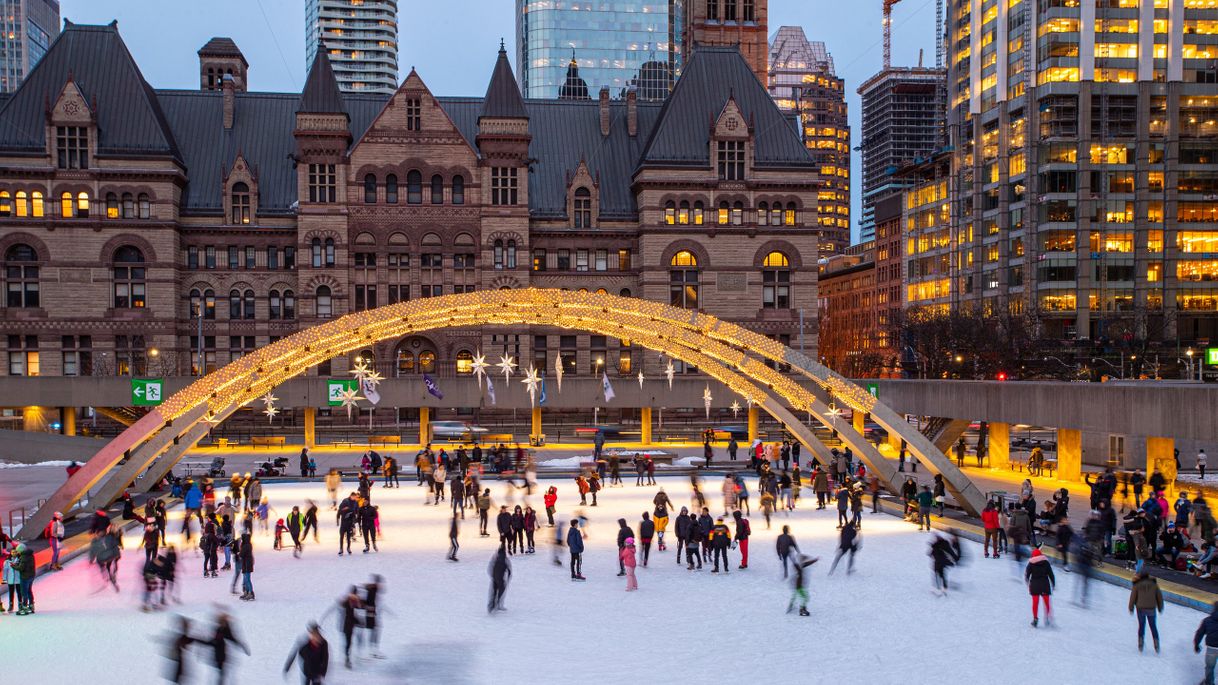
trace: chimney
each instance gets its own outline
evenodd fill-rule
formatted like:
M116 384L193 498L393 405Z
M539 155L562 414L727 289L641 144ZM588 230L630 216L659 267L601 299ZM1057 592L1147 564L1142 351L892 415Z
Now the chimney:
M603 86L599 94L600 127L602 136L608 136L610 131L610 115L609 106L610 98L608 86Z
M229 130L233 127L235 112L235 83L232 75L224 74L222 81L223 103L223 125L225 130Z
M629 137L637 137L638 121L637 98L637 89L632 87L628 90L626 99L627 103L627 124Z

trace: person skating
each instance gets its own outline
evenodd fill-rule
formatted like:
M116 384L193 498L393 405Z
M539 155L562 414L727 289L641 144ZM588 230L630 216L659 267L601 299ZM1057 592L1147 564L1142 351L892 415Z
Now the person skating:
M566 538L566 543L570 556L570 563L571 579L574 581L583 581L587 579L582 575L582 555L584 551L584 545L583 536L579 528L579 519L571 519Z
M1128 603L1128 609L1131 614L1136 612L1138 623L1138 648L1140 652L1144 647L1145 627L1149 624L1154 650L1157 654L1160 650L1159 632L1157 628L1156 613L1163 613L1164 603L1162 594L1156 579L1144 571L1134 577Z
M1218 602L1214 602L1210 615L1202 620L1194 634L1193 643L1195 652L1200 653L1203 639L1206 647L1204 679L1201 685L1214 685L1215 666L1218 662Z
M685 548L687 570L695 570L695 560L697 570L701 570L703 562L702 547L708 544L708 532L703 532L698 520L691 515L687 520L687 524L684 532L681 536L682 542ZM678 520L678 528L680 528L680 520ZM680 557L677 562L680 563Z
M834 496L836 504L838 518L837 529L841 529L849 522L848 513L848 509L850 502L850 493L844 485L840 485L837 489Z
M236 634L230 616L224 612L220 612L217 616L215 629L209 643L212 648L213 666L217 672L217 685L223 685L226 681L227 675L226 671L228 664L228 644L232 643L242 648L248 657L251 653L248 645L239 639Z
M513 538L511 525L512 516L506 505L501 505L499 514L497 516L496 524L500 544L504 546L510 553L511 547L511 538Z
M218 577L218 553L220 544L215 523L209 520L204 527L200 540L200 550L203 556L203 578ZM153 557L146 557L146 566L152 562Z
M793 611L797 602L799 603L799 616L810 616L807 606L809 596L806 586L806 582L810 566L818 561L818 558L810 557L800 553L795 560L794 567L793 593L787 610L787 614Z
M799 552L796 542L790 533L789 526L783 525L782 532L778 537L776 543L776 547L777 553L783 565L784 579L788 578L788 563L792 552Z
M317 623L310 622L308 626L306 636L293 650L284 666L283 672L286 676L295 662L299 659L303 685L322 685L328 671L329 661L329 654L328 643L322 635L321 630Z
M678 544L676 556L676 562L679 566L682 562L682 554L686 546L686 540L688 535L689 529L694 522L689 515L687 507L682 506L675 522L675 534Z
M710 536L715 524L714 519L710 516L708 507L703 507L701 515L697 518L697 529L699 534L702 560L708 563L711 561L711 551Z
M352 585L346 594L327 610L322 616L321 621L332 612L336 612L339 623L338 627L344 638L344 648L345 668L352 669L351 652L355 631L359 626L359 619L358 612L362 607L362 602L354 585Z
M984 543L983 547L985 559L991 557L990 549L993 544L993 558L999 558L998 541L998 532L1000 528L997 504L991 500L986 505L981 514L981 518L984 530Z
M738 509L733 514L735 526L735 546L740 549L742 557L741 562L738 568L742 570L748 568L749 550L749 540L751 533L751 527L749 522Z
M638 589L636 574L636 554L635 541L633 537L628 537L619 551L619 560L625 570L626 580L626 592L635 591Z
M350 496L342 501L338 508L336 516L339 532L339 556L343 556L345 543L346 554L351 554L351 544L355 536L356 522L359 516L358 494L353 492Z
M863 502L863 482L856 482L850 493L851 524L857 529L861 529Z
M662 487L653 499L654 509L652 514L655 525L656 533L658 540L658 545L657 549L661 552L666 551L665 535L669 519L669 512L675 506Z
M302 535L304 516L301 512L299 507L294 505L286 520L287 529L292 540L293 546L293 553L298 559L302 551L302 545L301 541Z
M49 523L44 531L44 535L48 540L52 551L52 555L49 570L54 571L58 571L64 569L59 563L60 552L65 533L63 522L63 515L59 512L55 512L50 523Z
M829 575L833 574L840 560L844 555L848 555L847 575L853 573L854 560L857 551L861 545L861 536L857 527L851 524L842 528L839 538L839 542L835 557L830 569Z
M306 539L311 529L312 530L315 542L319 542L318 516L317 518L318 508L316 504L313 500L306 500L307 507L304 513L302 530L300 536L301 540Z
M923 485L921 491L917 494L918 518L919 530L931 531L931 515L935 502L933 494L928 486Z
M1046 625L1051 625L1052 612L1050 599L1055 583L1055 577L1049 560L1039 549L1035 549L1025 569L1024 578L1032 598L1032 609L1033 617L1031 625L1035 628L1039 623L1039 604L1042 599L1045 606L1045 619Z
M488 604L488 614L497 611L506 611L503 601L505 596L508 583L512 574L511 564L507 552L506 545L501 544L488 566L488 573L491 578L490 598Z
M812 481L813 489L816 494L817 500L817 510L821 510L825 509L829 488L827 475L824 470L819 467L815 469Z
M331 503L331 510L337 509L337 492L341 482L341 475L337 470L332 468L325 477L325 486L328 497Z
M245 533L241 536L240 549L240 561L242 578L243 592L240 599L247 601L251 601L255 600L255 595L252 583L252 576L255 566L255 561L250 534Z
M492 505L490 491L487 487L482 494L477 497L477 505L479 516L480 536L485 537L489 537L488 527L489 511Z
M588 479L588 492L591 494L592 498L591 506L598 506L597 496L602 487L600 477L596 472L593 472Z
M929 554L932 559L932 567L934 574L936 593L942 596L946 595L948 589L947 570L957 562L958 558L950 540L943 536L936 534L930 546Z
M520 505L516 505L510 517L509 550L510 554L524 553L524 531L525 523L523 511Z
M459 471L454 471L451 479L450 488L450 493L452 508L455 515L460 509L460 517L464 519L466 506L465 485L463 477Z
M718 573L720 559L722 559L724 573L730 572L728 550L731 544L731 534L722 517L719 517L711 531L710 536L710 541L713 552L714 568L711 573Z
M167 655L170 662L170 669L166 679L173 683L178 684L186 682L188 673L187 669L186 652L190 645L202 641L190 635L190 622L188 618L178 615L176 630L167 641L168 646Z
M775 507L775 498L771 493L762 489L760 499L760 507L764 518L766 522L766 529L770 530L772 517Z
M641 522L640 520L639 534L641 542L642 562L642 566L646 567L648 564L651 545L653 539L655 535L656 525L647 512L643 512Z
M941 474L935 474L933 481L932 493L935 505L939 510L938 514L941 519L944 515L945 499L946 495L945 482Z
M452 516L449 528L449 533L450 549L446 559L454 562L458 561L457 555L459 548L459 517L455 512Z
M369 501L365 500L359 510L359 521L365 546L363 552L368 553L370 544L372 551L380 551L377 547L377 510Z
M539 526L537 516L535 510L530 506L526 505L524 513L523 526L523 530L527 547L527 554L535 554L535 539L534 541L535 532Z
M556 486L550 486L543 496L543 503L544 505L549 527L555 527L554 516L556 512L557 490Z
M21 541L11 553L12 567L15 572L18 585L17 595L19 604L17 614L19 616L35 614L34 598L32 587L36 574L36 568L33 550Z
M619 551L619 570L618 577L626 575L625 565L620 554L625 545L625 540L634 538L634 532L628 525L624 518L618 519L619 527L617 535L617 544Z

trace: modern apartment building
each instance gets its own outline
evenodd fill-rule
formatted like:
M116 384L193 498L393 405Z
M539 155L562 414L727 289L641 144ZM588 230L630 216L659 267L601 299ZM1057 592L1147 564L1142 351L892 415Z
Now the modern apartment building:
M838 253L850 244L851 171L850 132L843 80L835 75L833 60L824 43L809 41L801 27L783 25L770 39L768 86L771 95L781 110L799 115L805 145L819 165L822 182L818 203L818 219L822 234L819 245L823 257Z
M29 72L43 56L60 30L60 8L58 0L0 0L0 93L11 92L17 88Z
M326 51L342 92L392 94L398 87L398 0L305 0L305 25L306 65L313 65L319 48Z
M1014 0L952 0L949 4L947 35L950 107L952 222L958 231L953 259L960 270L950 287L962 306L985 312L1031 312L1044 323L1046 335L1104 341L1162 340L1189 343L1218 339L1218 95L1218 7L1213 0Z

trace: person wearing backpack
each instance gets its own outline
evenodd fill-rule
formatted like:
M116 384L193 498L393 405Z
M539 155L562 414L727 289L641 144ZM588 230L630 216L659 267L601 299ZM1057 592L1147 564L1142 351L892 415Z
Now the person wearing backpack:
M735 521L735 528L736 544L740 550L742 555L741 562L738 568L742 570L748 568L749 540L751 533L751 528L748 519L744 518L741 511L737 510L732 514Z

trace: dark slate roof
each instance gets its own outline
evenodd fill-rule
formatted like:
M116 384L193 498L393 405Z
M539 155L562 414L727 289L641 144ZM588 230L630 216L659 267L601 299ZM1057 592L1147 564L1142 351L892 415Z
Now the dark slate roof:
M641 164L653 163L704 166L709 164L710 131L714 121L722 111L729 98L733 98L755 130L755 163L760 166L816 166L787 119L736 49L699 46L694 52L664 105L660 123L647 144Z
M319 49L311 67L296 111L307 113L333 113L344 112L343 99L336 79L325 51Z
M182 158L188 170L188 181L183 202L183 213L217 213L223 211L222 180L240 151L258 179L259 213L292 213L291 205L297 200L295 171L288 156L295 151L294 131L297 96L289 93L236 93L233 128L226 131L223 126L223 94L218 91L163 90L157 93L171 126L180 133Z
M480 115L484 117L511 118L524 118L528 116L521 93L506 54L505 49L501 46L484 100L484 106Z
M67 24L45 55L0 110L0 149L39 151L46 150L45 133L47 105L60 95L70 76L96 112L99 132L97 144L99 154L165 154L177 156L176 143L153 91L146 82L118 33L116 24L101 26Z
M229 37L213 37L196 54L203 55L228 56L235 56L244 58L243 54L233 40Z

